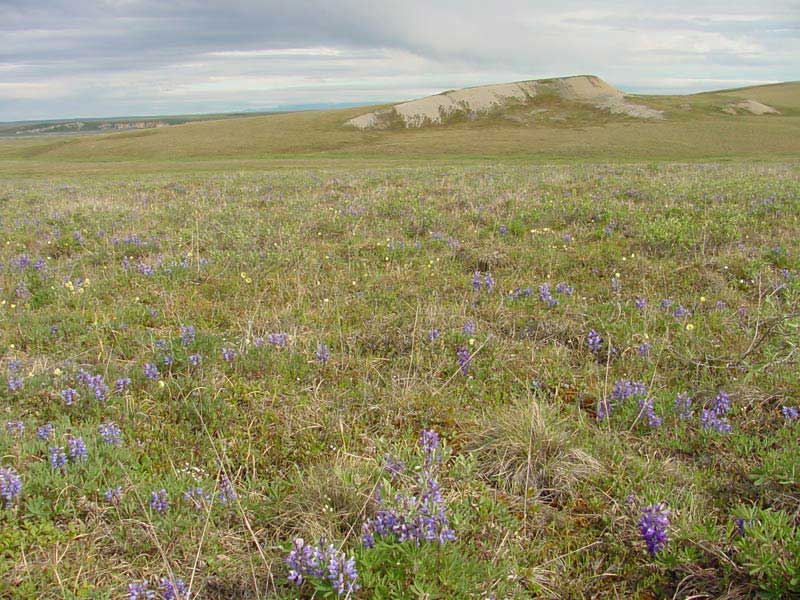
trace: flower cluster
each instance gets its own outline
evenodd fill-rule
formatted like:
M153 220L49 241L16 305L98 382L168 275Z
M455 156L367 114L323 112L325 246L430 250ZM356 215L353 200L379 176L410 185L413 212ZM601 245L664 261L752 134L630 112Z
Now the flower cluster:
M474 271L472 278L472 284L473 290L477 293L481 291L482 289L489 293L492 292L496 284L494 277L489 272L483 273L479 271Z
M195 328L191 324L186 326L181 326L180 331L180 335L182 346L186 347L194 343L195 339Z
M165 489L163 489L151 492L150 502L149 502L151 509L152 509L159 514L163 515L167 512L169 505L168 495Z
M639 405L642 413L646 415L651 426L655 426L660 425L660 419L654 415L654 409L652 401L647 398L647 391L645 383L628 380L616 380L610 396L610 402L606 401L601 402L598 411L598 418L601 419L608 417L613 411L615 406L621 405L631 398L635 397L639 397Z
M603 340L599 333L595 330L591 329L587 335L587 344L591 352L598 355L602 348Z
M23 421L8 421L6 424L6 433L12 437L19 438L23 436L25 428Z
M457 359L461 373L466 375L468 371L469 364L471 361L471 357L469 349L465 346L463 346L458 348L457 353Z
M67 449L69 458L73 463L84 462L88 459L88 451L85 443L82 437L72 437L68 439Z
M436 472L441 462L441 452L438 434L433 431L423 431L420 441L424 454L424 464L417 481L417 489L411 495L395 494L390 503L385 501L380 490L376 493L377 512L362 525L362 541L366 548L374 548L376 536L402 543L410 540L418 544L424 541L442 544L455 539L455 534L450 526L446 506L441 495L440 487L435 477Z
M122 434L120 429L114 422L108 422L99 426L98 429L101 436L106 444L111 445L118 446L122 444Z
M701 424L704 429L712 429L720 433L726 434L731 432L731 425L726 415L730 412L731 404L730 399L727 393L720 391L714 400L710 409L703 409L701 416Z
M549 307L553 307L558 304L558 300L552 296L549 284L544 283L539 286L539 296L540 300L548 304Z
M642 507L642 516L639 522L639 527L640 533L650 555L654 556L663 549L668 541L668 529L670 525L669 516L670 512L663 503Z
M2 498L5 508L11 508L17 502L22 489L22 482L16 470L11 467L6 468L0 467L0 498Z
M271 333L267 335L267 341L272 345L277 347L282 348L287 346L289 341L289 335L286 333Z
M293 548L284 560L289 569L289 581L301 586L308 579L327 581L339 597L345 595L350 596L360 588L356 582L358 577L355 560L352 556L348 558L341 550L337 550L332 544L326 545L324 538L316 545L307 544L302 538L295 538L293 542Z
M686 391L678 394L675 400L675 407L681 420L686 420L691 419L694 414L692 407L693 400Z
M318 362L322 364L326 363L330 360L331 356L329 348L326 344L318 343L316 348L315 357Z

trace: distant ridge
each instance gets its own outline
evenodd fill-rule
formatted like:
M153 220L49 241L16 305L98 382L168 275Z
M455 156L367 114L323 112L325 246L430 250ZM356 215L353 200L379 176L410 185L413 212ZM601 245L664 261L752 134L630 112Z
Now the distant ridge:
M630 102L626 94L594 75L581 75L559 78L535 80L473 87L450 91L407 102L400 103L384 109L363 114L349 120L347 124L359 129L383 129L395 126L415 128L442 124L455 117L463 116L469 119L474 119L504 108L535 104L537 99L543 96L556 96L563 100L587 104L611 113L643 119L663 119L663 112L642 104Z

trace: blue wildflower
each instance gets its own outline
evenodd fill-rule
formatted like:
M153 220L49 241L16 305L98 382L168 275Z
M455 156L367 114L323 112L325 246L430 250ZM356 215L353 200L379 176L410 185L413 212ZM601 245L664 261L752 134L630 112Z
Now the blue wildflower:
M165 489L161 489L156 491L151 492L150 502L149 503L152 510L162 515L166 513L169 507L168 495Z
M639 522L639 529L642 537L651 556L654 556L663 549L668 541L668 530L670 526L669 515L670 512L663 503L643 507L642 510L643 515Z
M11 508L17 502L22 490L22 482L16 470L11 467L0 467L0 496L3 500L5 508Z

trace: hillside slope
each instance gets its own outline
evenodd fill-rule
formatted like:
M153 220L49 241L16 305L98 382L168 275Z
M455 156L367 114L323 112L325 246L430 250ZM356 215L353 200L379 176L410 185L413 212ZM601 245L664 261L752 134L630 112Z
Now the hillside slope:
M133 161L260 160L288 156L391 158L396 157L518 156L531 158L664 159L694 159L728 157L800 157L800 82L682 96L635 96L631 101L663 114L663 119L642 119L556 94L541 94L535 110L526 105L491 112L478 119L454 119L443 125L416 128L396 127L360 130L345 123L369 112L388 110L387 106L300 112L185 124L172 127L104 135L0 141L0 161L77 161L100 162ZM731 103L753 100L772 106L780 113L757 116L738 109L733 115L724 111Z

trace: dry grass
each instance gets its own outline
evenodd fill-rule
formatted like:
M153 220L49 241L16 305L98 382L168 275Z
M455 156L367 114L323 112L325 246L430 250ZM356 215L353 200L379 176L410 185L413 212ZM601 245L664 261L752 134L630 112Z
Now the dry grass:
M577 437L565 419L558 417L553 409L535 399L492 413L472 434L467 447L476 456L481 473L497 483L507 492L522 496L532 493L533 497L562 499L574 493L578 483L600 472L601 464L590 455L575 445Z

